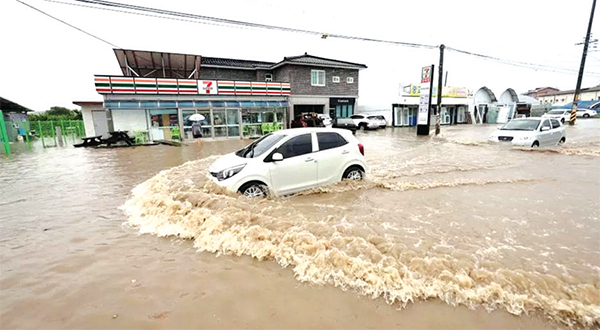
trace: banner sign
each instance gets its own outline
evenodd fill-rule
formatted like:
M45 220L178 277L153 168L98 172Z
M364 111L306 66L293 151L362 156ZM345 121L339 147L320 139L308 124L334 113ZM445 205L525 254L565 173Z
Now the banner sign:
M424 67L422 69L421 81L420 92L419 109L418 114L417 125L428 125L430 104L431 100L431 92L433 65L432 66Z
M460 87L444 86L442 91L442 97L453 98L468 98L468 88ZM411 96L420 96L420 91L421 85L412 84L404 88L404 92ZM437 86L434 86L431 93L432 97L437 97Z

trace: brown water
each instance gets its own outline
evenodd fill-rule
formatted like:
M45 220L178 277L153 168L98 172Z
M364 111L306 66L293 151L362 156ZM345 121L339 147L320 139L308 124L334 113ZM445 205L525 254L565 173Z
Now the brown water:
M365 146L369 179L317 189L289 198L254 201L225 193L205 178L207 168L219 155L241 148L247 141L221 141L177 147L160 146L112 149L39 148L0 159L0 328L49 328L373 328L536 329L600 327L600 120L580 120L575 127L568 127L568 141L563 147L535 150L508 149L484 143L493 126L467 126L443 127L442 137L417 138L414 130L405 128L356 133Z

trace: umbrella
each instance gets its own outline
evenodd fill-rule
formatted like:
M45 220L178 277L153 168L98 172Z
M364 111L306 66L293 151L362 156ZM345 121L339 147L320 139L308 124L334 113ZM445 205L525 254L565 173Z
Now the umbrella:
M204 116L200 114L197 113L192 115L188 118L188 120L193 121L200 121L205 119L205 116Z

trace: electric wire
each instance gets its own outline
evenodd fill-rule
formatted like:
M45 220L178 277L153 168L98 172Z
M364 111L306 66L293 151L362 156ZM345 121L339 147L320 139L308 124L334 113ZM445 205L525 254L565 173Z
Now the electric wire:
M249 22L192 14L171 11L153 8L125 4L100 0L73 0L75 1L104 6L121 8L138 11L151 12L158 14L171 16L191 18L193 19L210 21L232 25L238 25L255 28L307 34L331 37L334 38L354 40L393 44L409 47L419 48L434 49L439 46L398 41L394 41L345 35L337 34L285 27Z
M417 48L435 49L439 46L403 42L353 36L336 34L284 27L241 21L220 18L208 16L184 13L146 7L125 4L101 0L74 0L74 1L109 7L112 8L107 8L78 4L52 0L44 0L50 2L111 11L129 14L166 19L225 27L265 29L324 36L335 38L363 41L384 43ZM565 74L576 74L578 70L557 67L533 63L510 60L500 58L471 52L450 47L446 47L447 50L470 56L476 57L481 59L494 61L504 64L528 69L546 71ZM86 32L63 21L60 21L87 34L95 38L110 44L117 48L122 49L100 38ZM600 73L587 71L586 73L592 75L600 75ZM127 9L132 11L115 9L112 7ZM31 6L29 6L51 17L51 16ZM159 15L148 14L148 12L154 13ZM16 0L24 4L21 0Z
M116 48L121 48L120 47L112 43L92 34L81 29L60 19L49 14L35 7L23 2L19 0L15 0L18 2L45 15L62 23L83 33L103 42L112 46Z

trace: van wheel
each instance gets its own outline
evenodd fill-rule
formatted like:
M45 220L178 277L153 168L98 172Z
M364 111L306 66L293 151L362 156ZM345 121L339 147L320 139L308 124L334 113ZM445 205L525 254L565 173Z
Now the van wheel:
M246 197L249 198L264 198L268 196L269 191L267 186L259 182L251 182L244 184L238 191Z
M350 180L361 181L364 177L364 173L360 167L356 166L351 166L345 171L343 175L343 179Z
M534 141L531 147L534 148L535 148L539 147L539 143L538 141Z

